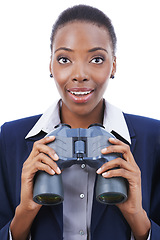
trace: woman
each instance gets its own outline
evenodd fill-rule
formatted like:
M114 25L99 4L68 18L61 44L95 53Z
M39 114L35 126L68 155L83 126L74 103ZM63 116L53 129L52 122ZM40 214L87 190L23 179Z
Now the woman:
M160 233L160 220L159 216L160 210L160 194L158 190L160 186L160 180L158 174L158 167L160 167L160 122L156 120L125 114L102 98L110 78L114 78L116 70L116 59L115 55L116 45L116 37L113 26L107 16L97 9L88 6L78 5L63 12L53 27L51 38L51 52L50 71L61 97L60 101L53 106L44 114L4 124L1 129L1 140L0 144L1 155L0 194L1 198L0 215L1 239L13 238L15 240L32 238L36 240L45 239L49 240L68 239L114 239L159 239ZM36 172L40 170L44 171L51 175L62 173L56 163L58 156L55 151L45 144L54 141L55 137L45 137L59 123L67 123L73 128L86 128L93 123L102 123L108 131L114 130L129 142L130 146L117 139L110 139L111 146L102 150L103 154L118 152L122 154L124 159L118 158L104 164L97 172L105 178L120 176L128 180L129 185L127 201L115 206L109 206L98 203L95 199L94 188L96 177L95 170L85 165L74 165L70 168L63 170L62 175L64 188L64 203L60 205L49 207L38 205L33 200L33 182Z

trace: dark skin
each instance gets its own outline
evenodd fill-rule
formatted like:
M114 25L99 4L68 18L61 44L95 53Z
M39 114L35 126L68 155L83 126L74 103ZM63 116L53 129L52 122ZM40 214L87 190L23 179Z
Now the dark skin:
M103 95L107 87L110 77L115 74L116 68L116 59L113 55L113 51L110 37L107 30L103 27L99 27L91 23L77 22L68 23L57 31L53 44L50 66L50 70L53 76L62 99L61 117L61 121L68 124L73 128L86 128L93 123L103 123ZM151 226L151 225L146 213L142 206L141 181L141 174L128 145L125 144L118 140L110 138L112 145L102 150L102 154L106 154L116 152L122 153L124 159L118 158L104 164L101 168L97 170L97 174L102 174L105 178L119 176L126 178L129 183L129 189L128 198L126 202L117 205L126 219L131 228L136 240L146 240ZM45 145L53 140L54 142L55 137L47 137L35 143L29 157L26 161L23 166L22 172L21 201L19 205L16 209L15 215L11 223L10 227L14 240L26 240L30 230L33 221L41 207L33 201L32 196L34 175L38 170L42 170L52 175L56 173L60 174L61 172L56 163L58 157L54 150ZM110 170L118 166L120 169Z

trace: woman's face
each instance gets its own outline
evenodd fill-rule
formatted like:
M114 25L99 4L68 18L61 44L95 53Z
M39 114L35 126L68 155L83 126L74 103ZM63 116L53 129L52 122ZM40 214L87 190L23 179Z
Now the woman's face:
M89 114L92 111L102 102L104 92L105 92L110 76L115 73L116 67L116 60L112 53L112 46L110 38L108 33L105 28L95 25L91 23L80 22L76 21L78 22L69 23L64 26L58 30L55 36L53 44L52 55L50 66L50 70L53 76L57 86L59 92L63 102L69 111L76 114L81 115Z

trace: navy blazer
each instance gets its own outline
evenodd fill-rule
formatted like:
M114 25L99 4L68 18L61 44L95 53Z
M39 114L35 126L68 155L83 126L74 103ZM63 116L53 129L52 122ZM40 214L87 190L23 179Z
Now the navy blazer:
M24 162L30 154L34 141L38 140L45 136L45 132L41 132L34 137L25 140L25 137L40 117L41 115L19 120L4 124L1 129L0 140L0 240L8 240L8 231L10 223L14 215L15 209L20 202L21 174L22 167ZM142 117L126 114L124 114L127 123L131 138L131 150L138 165L141 170L142 184L142 193L143 207L147 213L151 221L151 239L156 240L160 240L160 121ZM100 240L105 239L112 240L125 239L130 240L131 229L120 211L118 207L102 204L96 201L94 193L91 223L91 240ZM45 206L41 208L32 225L31 232L32 240L59 240L63 239L63 204L51 207Z

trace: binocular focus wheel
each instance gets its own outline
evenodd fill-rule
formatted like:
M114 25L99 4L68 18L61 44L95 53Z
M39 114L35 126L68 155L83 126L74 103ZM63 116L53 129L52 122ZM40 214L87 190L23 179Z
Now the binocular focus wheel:
M105 129L105 127L100 123L96 123L89 125L89 127L88 128L96 126L101 127Z
M57 125L56 124L55 128L61 127L59 126L71 128L71 126L69 124L61 123Z

